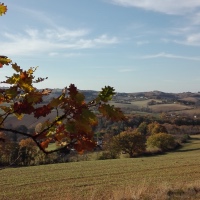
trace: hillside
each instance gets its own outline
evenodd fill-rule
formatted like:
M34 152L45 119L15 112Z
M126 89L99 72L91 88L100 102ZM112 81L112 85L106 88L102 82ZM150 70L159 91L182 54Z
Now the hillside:
M164 113L176 115L180 115L184 114L188 115L193 118L194 117L200 117L200 93L192 93L188 92L184 93L166 93L159 91L153 91L151 92L125 93L117 93L110 102L111 105L115 105L116 107L120 107L124 113L129 114L133 114L137 113L144 114L150 114L152 115ZM33 116L25 116L22 121L16 120L16 117L11 117L6 121L6 125L9 126L11 125L15 127L22 125L24 125L28 128L33 128L41 121L55 117L55 111L45 118L41 118L37 119L33 118ZM88 90L80 90L85 95L86 101L90 101L98 95L98 91ZM44 99L44 103L48 103L52 98L59 96L62 91L61 89L53 89L51 94Z
M152 199L156 200L173 199L200 199L200 155L200 136L196 135L182 148L174 152L168 153L164 155L129 159L124 158L115 160L91 161L69 163L48 165L29 167L4 169L0 171L1 182L0 183L0 199L12 200L10 199L20 200L41 199L45 200L49 199L72 200L93 200L114 199L112 200L129 199Z

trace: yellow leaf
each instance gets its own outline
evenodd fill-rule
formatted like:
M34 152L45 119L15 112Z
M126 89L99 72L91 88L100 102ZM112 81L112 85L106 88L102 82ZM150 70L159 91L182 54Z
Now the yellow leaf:
M4 5L4 3L0 3L0 16L1 16L7 12L7 6Z
M8 65L13 61L10 59L6 56L0 56L0 69L1 67L2 69L3 65ZM0 10L0 12L1 12L1 11Z
M17 118L18 120L22 120L22 119L24 115L22 114L14 113L14 114Z

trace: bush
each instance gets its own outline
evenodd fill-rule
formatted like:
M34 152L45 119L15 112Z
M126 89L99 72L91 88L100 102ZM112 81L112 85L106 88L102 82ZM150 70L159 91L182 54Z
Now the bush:
M125 130L127 131L122 132L118 135L113 137L112 144L113 144L113 148L119 151L121 151L125 153L129 154L130 157L134 157L136 155L143 153L146 149L146 144L145 146L146 140L145 136L138 131L137 130L129 129Z
M115 159L119 158L119 153L114 151L103 151L102 153L98 155L97 160L102 160L111 159Z
M166 151L172 149L176 147L176 143L175 139L171 134L163 133L156 133L158 134L154 134L148 137L147 142L147 146L150 147L154 147L158 148L163 151Z
M168 133L168 132L165 126L162 125L156 122L152 122L154 123L149 124L147 127L149 135L151 135L161 133Z

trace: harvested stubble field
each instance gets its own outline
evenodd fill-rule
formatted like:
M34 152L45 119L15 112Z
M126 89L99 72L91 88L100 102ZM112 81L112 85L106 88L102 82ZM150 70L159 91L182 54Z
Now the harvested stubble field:
M110 104L123 109L128 108L135 110L145 108L149 108L153 113L170 112L174 112L179 113L177 112L184 113L196 113L198 114L200 112L199 109L192 106L179 104L177 103L160 104L152 105L148 105L148 103L152 100L143 100L139 101L133 101L129 104L123 103L116 103L111 101ZM157 102L159 101L157 100L156 100Z
M200 136L194 136L194 138L182 148L175 152L171 152L163 155L156 156L135 158L131 159L127 158L115 160L93 161L88 161L69 163L38 166L17 168L4 169L0 171L1 182L0 183L0 200L10 200L47 199L64 199L68 200L75 199L86 200L111 199L115 200L124 199L153 199L157 200L168 199L200 199Z
M154 112L168 112L173 111L173 112L177 111L181 111L185 112L185 110L192 110L194 109L190 106L183 105L179 104L161 104L157 105L153 105L148 107Z

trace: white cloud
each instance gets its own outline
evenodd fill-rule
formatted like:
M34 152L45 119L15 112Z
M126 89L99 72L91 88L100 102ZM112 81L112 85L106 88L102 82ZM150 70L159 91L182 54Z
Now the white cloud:
M139 58L143 59L147 59L160 58L167 58L178 59L191 60L196 61L200 61L200 57L193 57L183 56L171 54L168 54L163 52L161 53L155 54L142 56Z
M42 31L37 29L26 29L24 33L19 34L15 33L7 33L2 34L3 37L1 43L1 49L4 49L4 54L9 56L22 55L29 55L35 53L45 53L51 56L55 55L55 51L57 54L59 50L74 50L81 49L98 48L118 43L119 41L117 37L110 37L104 34L96 37L92 39L88 39L88 30L84 29L73 30L69 30L62 28L56 29L47 29Z
M200 34L199 33L197 34L193 34L187 37L187 41L192 44L196 44L194 43L198 44L196 43L200 44Z
M119 5L129 7L135 7L147 10L156 11L154 12L159 12L167 14L182 15L193 11L200 7L200 1L198 0L175 0L177 1L171 0L110 0L112 1L107 1Z

